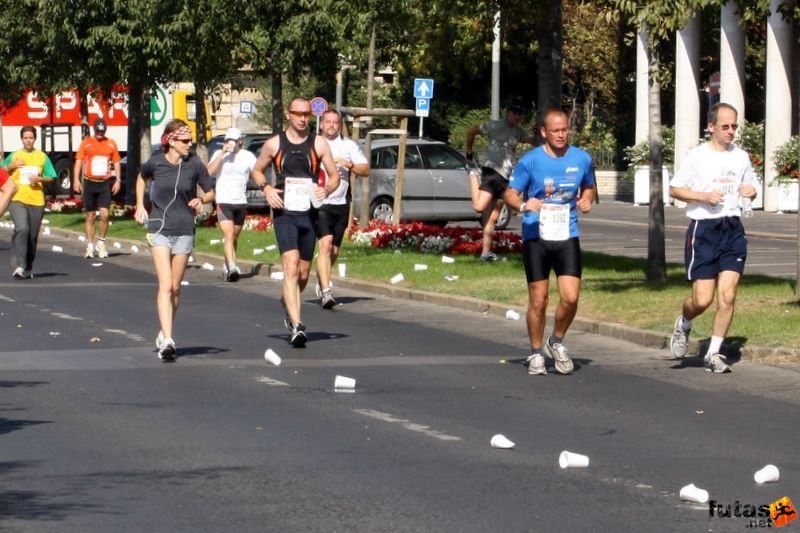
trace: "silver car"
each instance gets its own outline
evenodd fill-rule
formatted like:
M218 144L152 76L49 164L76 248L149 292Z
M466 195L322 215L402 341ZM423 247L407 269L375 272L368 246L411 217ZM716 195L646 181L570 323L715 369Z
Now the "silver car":
M473 210L471 204L470 181L466 160L458 151L443 142L420 139L407 139L401 219L405 221L425 221L443 225L451 221L481 220L481 215ZM370 160L370 218L390 222L393 214L396 174L399 143L398 139L380 139L372 141ZM504 207L496 227L502 230L508 223L509 217L508 210ZM361 192L358 183L354 192L355 214L359 213Z

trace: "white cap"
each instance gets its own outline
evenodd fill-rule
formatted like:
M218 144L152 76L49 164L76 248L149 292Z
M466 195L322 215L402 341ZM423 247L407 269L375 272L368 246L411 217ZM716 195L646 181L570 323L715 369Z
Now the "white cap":
M240 128L229 128L226 132L225 136L225 140L240 140L243 134Z

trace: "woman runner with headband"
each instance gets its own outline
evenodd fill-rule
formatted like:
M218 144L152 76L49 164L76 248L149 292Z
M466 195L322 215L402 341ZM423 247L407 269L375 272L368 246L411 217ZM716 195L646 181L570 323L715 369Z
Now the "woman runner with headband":
M147 225L147 240L150 245L158 283L156 302L160 328L156 341L159 358L166 363L175 360L176 347L173 338L173 323L178 309L181 283L195 239L195 215L202 209L202 205L212 202L214 198L212 181L202 161L190 152L192 140L191 131L187 123L179 119L174 119L168 123L161 138L163 152L155 155L142 165L136 184L136 221ZM152 207L149 217L144 205L145 179L151 179L150 196ZM203 197L197 197L197 185L204 191Z

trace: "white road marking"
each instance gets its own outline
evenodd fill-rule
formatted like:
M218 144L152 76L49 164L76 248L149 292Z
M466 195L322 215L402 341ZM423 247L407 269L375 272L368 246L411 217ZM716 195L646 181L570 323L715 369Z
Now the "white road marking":
M82 321L84 319L80 317L76 317L65 313L53 312L52 315L61 318L68 320Z
M406 429L411 431L418 432L437 439L447 441L458 441L463 440L459 437L450 435L432 429L428 426L415 423L405 419L396 418L389 414L373 410L365 409L355 409L354 412L375 419L390 423L397 423Z
M104 329L105 332L110 333L121 335L131 340L140 342L146 340L145 338L138 334L128 332L124 330L114 329Z
M15 300L9 297L0 294L0 300L1 300L9 302L15 302Z
M277 380L264 376L259 376L256 381L267 384L271 386L284 386L288 387L290 384Z

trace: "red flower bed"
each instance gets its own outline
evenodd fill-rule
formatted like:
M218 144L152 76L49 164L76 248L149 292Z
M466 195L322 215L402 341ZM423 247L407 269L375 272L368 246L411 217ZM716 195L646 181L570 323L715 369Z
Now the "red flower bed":
M360 228L354 225L350 228L350 240L363 245L369 245L377 248L412 249L421 252L459 254L477 254L481 253L483 236L481 228L443 227L428 225L418 222L406 223L395 226L372 220L367 228ZM492 250L497 253L506 253L519 251L521 247L521 237L515 233L499 231L495 235Z

